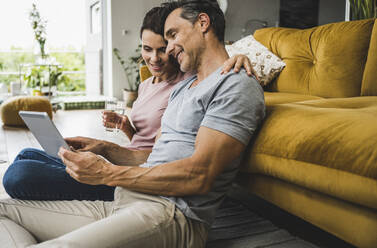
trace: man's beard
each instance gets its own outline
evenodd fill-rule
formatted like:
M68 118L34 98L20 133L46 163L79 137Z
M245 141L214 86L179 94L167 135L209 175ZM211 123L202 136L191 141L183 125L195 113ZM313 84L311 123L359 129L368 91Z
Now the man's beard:
M201 47L203 46L199 47L195 50L195 54L194 52L188 53L186 53L186 57L187 56L189 61L188 62L186 66L184 62L180 66L181 71L183 72L187 72L198 71L201 65L203 51L205 50L205 47ZM185 61L181 61L183 62Z

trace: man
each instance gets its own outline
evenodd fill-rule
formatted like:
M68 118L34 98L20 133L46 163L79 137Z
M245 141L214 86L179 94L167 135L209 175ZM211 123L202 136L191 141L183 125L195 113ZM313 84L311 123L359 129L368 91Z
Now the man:
M244 72L221 75L221 66L228 57L223 44L225 23L223 14L214 0L171 2L163 5L166 18L165 27L165 36L168 41L167 52L176 57L183 72L197 70L197 74L179 83L171 94L168 107L162 119L161 133L150 155L141 151L131 151L113 144L86 138L73 138L67 140L77 151L60 150L60 155L66 166L67 172L76 180L86 184L117 186L114 197L114 202L66 201L47 202L7 200L0 202L0 220L6 228L0 232L0 239L12 245L13 239L19 244L30 244L40 241L47 241L37 246L90 247L204 247L208 230L214 217L215 212L236 174L242 153L264 115L263 91L257 82Z

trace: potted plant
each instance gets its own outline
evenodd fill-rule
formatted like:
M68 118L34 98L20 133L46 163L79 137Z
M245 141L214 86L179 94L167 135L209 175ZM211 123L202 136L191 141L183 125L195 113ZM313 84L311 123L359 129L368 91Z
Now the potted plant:
M377 18L377 1L375 0L349 0L350 6L351 21L352 20L358 20L372 18Z
M52 96L56 90L57 86L59 82L63 76L62 73L62 69L58 66L49 67L43 66L31 66L27 71L24 76L24 80L26 81L26 87L30 88L32 92L32 95L43 95Z
M115 48L114 47L113 52L115 56L118 60L121 65L126 76L127 82L126 86L123 91L123 98L126 103L127 108L128 107L132 107L133 102L136 100L137 96L138 89L140 82L139 66L141 65L143 61L141 55L141 45L139 45L135 51L135 56L128 57L127 61L126 61L121 57L119 49Z
M41 72L38 67L30 67L26 72L23 77L24 81L26 81L26 86L29 90L30 89L32 95L42 95L42 87L44 78Z

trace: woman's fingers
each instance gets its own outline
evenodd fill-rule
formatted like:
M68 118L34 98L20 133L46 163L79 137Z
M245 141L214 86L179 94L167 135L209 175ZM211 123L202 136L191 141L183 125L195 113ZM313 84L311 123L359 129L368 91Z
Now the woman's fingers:
M224 64L222 69L221 74L225 74L229 72L233 67L235 63L236 59L233 55L232 57L227 60Z
M243 66L244 69L245 68L246 71L249 76L253 75L254 74L250 61L247 56L239 54L237 55L235 55L228 59L224 64L221 73L222 74L228 73L233 67L233 69L234 72L239 72Z
M248 60L249 63L246 65L245 66L247 72L249 76L255 75L254 76L258 81L260 80L258 76L257 75L257 74L255 70L252 66Z
M114 127L121 122L122 118L122 116L120 116L116 113L107 111L103 113L102 117L103 125L106 127Z
M239 60L238 58L234 66L234 70L235 72L239 72L241 68L244 64L244 60L243 58L239 58Z
M104 120L103 124L105 127L110 128L116 128L116 123L112 122L105 122Z

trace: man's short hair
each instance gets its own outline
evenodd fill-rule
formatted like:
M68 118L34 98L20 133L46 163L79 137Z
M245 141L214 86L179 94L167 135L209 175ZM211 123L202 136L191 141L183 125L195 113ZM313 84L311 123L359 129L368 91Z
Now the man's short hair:
M164 9L163 11L162 18L163 22L165 22L169 14L175 10L175 9L182 8L182 12L180 16L184 19L189 20L193 25L197 21L200 13L205 13L209 16L210 20L211 28L213 28L215 34L219 41L223 43L224 42L225 24L225 19L224 14L220 8L216 0L179 0L177 1L166 2L161 5Z
M164 27L165 19L167 19L162 17L162 16L164 12L162 12L163 7L155 7L153 8L147 12L143 20L143 23L140 30L140 38L142 38L142 34L144 30L149 30L164 37Z

